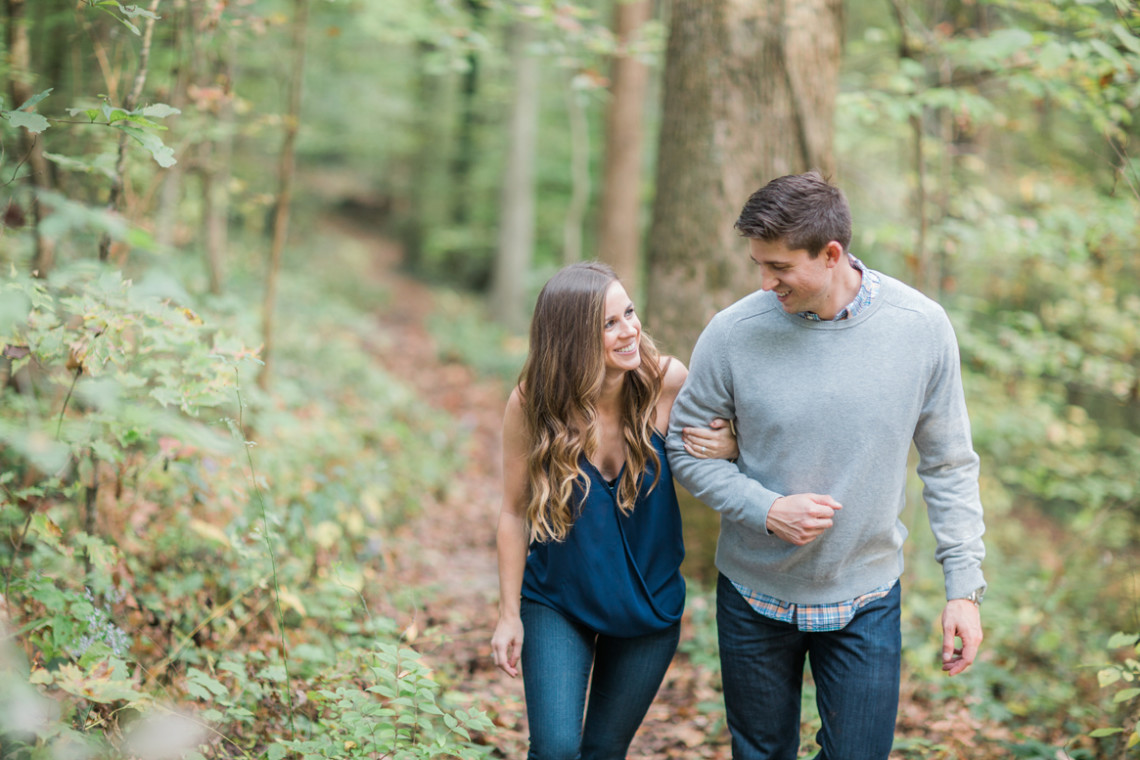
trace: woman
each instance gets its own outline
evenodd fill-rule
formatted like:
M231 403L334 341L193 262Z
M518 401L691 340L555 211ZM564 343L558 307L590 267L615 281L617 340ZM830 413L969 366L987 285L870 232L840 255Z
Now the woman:
M679 511L663 444L670 411L687 371L680 361L660 356L642 327L627 293L609 267L595 262L568 266L549 280L539 295L532 322L528 358L506 408L503 432L504 499L498 526L500 616L491 644L496 665L514 678L522 667L530 730L530 760L623 758L655 694L677 646L685 589L679 569L684 552ZM724 420L714 420L711 429L694 431L684 444L693 456L733 458L738 450Z

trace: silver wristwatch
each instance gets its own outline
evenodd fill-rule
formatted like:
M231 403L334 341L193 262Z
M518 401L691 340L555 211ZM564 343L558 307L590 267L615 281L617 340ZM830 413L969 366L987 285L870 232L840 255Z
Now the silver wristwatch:
M967 596L963 598L973 603L980 608L983 600L986 589L987 587L983 586L974 590Z

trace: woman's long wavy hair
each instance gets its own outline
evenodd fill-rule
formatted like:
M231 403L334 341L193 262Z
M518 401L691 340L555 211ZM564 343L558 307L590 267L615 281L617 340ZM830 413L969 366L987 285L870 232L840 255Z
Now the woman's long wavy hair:
M582 482L588 493L589 481L580 464L580 454L592 459L597 446L597 402L605 372L603 341L605 299L608 288L618 278L611 268L595 261L567 266L551 278L539 294L531 324L529 354L520 375L522 406L529 435L527 517L532 541L562 541L572 526L580 504L574 504L575 482ZM640 341L641 364L637 370L626 373L623 387L621 421L626 449L626 467L617 489L618 507L628 515L651 463L655 474L651 487L656 487L661 465L651 439L664 378L658 353L651 339L642 331Z

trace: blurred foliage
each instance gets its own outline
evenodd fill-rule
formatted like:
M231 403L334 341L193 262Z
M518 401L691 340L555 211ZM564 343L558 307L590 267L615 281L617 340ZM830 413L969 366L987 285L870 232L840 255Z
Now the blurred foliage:
M388 531L417 510L426 492L443 490L457 463L459 443L449 425L378 368L368 349L371 300L350 273L362 264L347 245L321 279L294 267L283 284L283 297L290 299L279 389L269 398L252 389L256 367L242 341L256 337L256 325L228 299L148 297L114 271L93 265L59 269L45 281L10 274L3 287L23 308L7 310L1 344L22 349L0 394L0 521L8 538L0 549L7 608L23 651L9 652L4 672L25 672L25 680L4 678L11 705L29 698L28 687L53 697L62 709L51 722L47 703L28 707L37 724L7 724L8 740L29 748L79 741L103 755L130 723L198 697L201 712L186 724L190 743L216 749L218 741L252 751L269 736L287 736L283 660L271 634L273 606L281 604L294 680L303 688L326 688L338 655L372 658L377 642L399 640L393 622L367 617L378 592L387 603L407 604L381 583ZM455 718L421 673L417 682L417 721L431 721L431 746L462 746L462 725L483 726L477 713ZM403 721L402 697L360 693L378 711ZM344 743L314 722L305 741ZM269 502L264 523L252 487L256 486ZM253 472L242 454L251 435ZM266 554L267 539L277 559L275 572ZM6 719L21 721L22 711L5 711Z
M427 325L442 360L466 365L478 371L481 375L500 379L508 389L517 381L526 357L527 339L513 335L489 319L479 301L466 294L452 290L441 290L435 295L433 312L429 315Z

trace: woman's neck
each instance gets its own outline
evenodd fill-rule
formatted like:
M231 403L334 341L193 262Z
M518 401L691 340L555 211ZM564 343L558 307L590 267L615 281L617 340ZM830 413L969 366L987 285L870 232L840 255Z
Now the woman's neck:
M621 402L623 397L625 372L613 375L607 374L603 381L602 386L595 407L599 415L609 417L616 416L620 417Z

